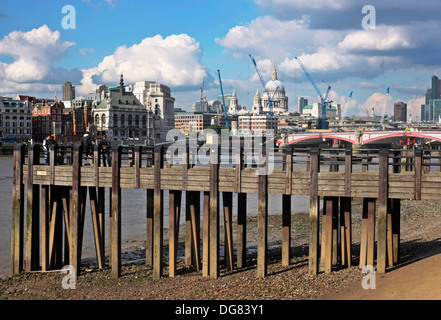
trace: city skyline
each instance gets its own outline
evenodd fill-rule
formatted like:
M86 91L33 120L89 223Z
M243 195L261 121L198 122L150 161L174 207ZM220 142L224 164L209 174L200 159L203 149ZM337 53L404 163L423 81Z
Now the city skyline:
M23 94L49 98L56 92L61 95L63 83L70 81L75 88L77 97L85 97L101 84L117 86L122 73L127 84L147 80L156 81L170 87L176 100L175 107L191 110L193 103L199 99L202 85L207 99L215 99L220 93L216 70L221 70L224 93L230 93L235 89L241 105L251 108L256 90L264 91L247 54L253 54L266 81L270 80L274 63L288 96L290 111L297 111L297 98L306 97L310 104L320 101L313 87L297 64L296 57L301 59L322 91L326 91L322 79L332 85L331 99L341 104L346 115L363 115L373 107L380 115L383 107L387 105L386 113L392 116L394 102L402 101L408 104L408 113L418 117L433 75L441 76L441 64L437 55L441 46L437 32L441 26L437 14L441 8L439 1L427 0L423 5L408 1L369 1L375 9L375 29L363 29L362 20L368 15L362 12L363 5L352 1L302 0L181 1L149 2L126 0L41 1L29 2L20 0L2 4L0 13L0 96ZM65 29L61 23L68 13L61 13L64 5L71 5L75 10L75 29ZM390 88L390 97L386 96L386 88Z

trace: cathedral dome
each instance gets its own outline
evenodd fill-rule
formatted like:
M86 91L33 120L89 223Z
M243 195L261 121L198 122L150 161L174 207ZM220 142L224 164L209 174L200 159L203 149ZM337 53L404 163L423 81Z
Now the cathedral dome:
M284 89L283 83L278 80L269 80L265 86L265 91L274 93L278 86L278 92L282 92L286 91Z
M278 92L284 93L285 92L283 84L277 78L277 73L276 69L275 64L274 64L272 76L271 80L266 83L265 87L265 91L274 93L278 86Z

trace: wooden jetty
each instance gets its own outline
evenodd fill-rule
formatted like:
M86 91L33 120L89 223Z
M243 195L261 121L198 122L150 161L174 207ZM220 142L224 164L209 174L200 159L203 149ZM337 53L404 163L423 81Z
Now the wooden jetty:
M40 145L21 145L17 144L13 153L14 162L11 252L11 270L14 275L23 271L46 270L62 265L72 265L79 274L87 195L89 197L98 267L105 268L105 221L109 219L109 263L114 278L121 275L121 218L124 213L121 207L121 188L146 189L146 264L153 268L153 278L158 279L163 276L164 264L164 191L169 193L169 277L176 276L178 233L183 200L185 196L185 263L192 266L206 277L216 278L220 277L219 230L222 215L225 228L225 263L229 270L246 266L246 234L247 194L258 194L257 277L267 276L268 194L282 194L282 262L286 267L291 262L291 195L306 195L310 197L309 232L309 273L314 275L321 271L329 273L337 266L352 266L351 202L353 198L363 199L362 230L359 261L361 266L374 264L379 274L398 262L400 237L400 199L439 199L441 192L440 152L436 150L368 149L360 150L310 147L301 149L291 146L284 148L279 166L269 170L269 157L264 153L260 155L258 166L250 166L243 148L231 157L232 163L222 164L218 147L211 149L209 166L193 164L191 150L186 148L179 165L165 161L166 147L128 146L116 146L111 151L112 167L106 167L101 159L101 152L96 146L92 159L84 160L81 145L59 146L50 152L50 165L41 165L42 153ZM237 205L237 220L236 255L233 249L233 205ZM107 188L109 196L107 212L105 197ZM237 193L237 203L233 204L233 193ZM320 203L323 207L321 216Z

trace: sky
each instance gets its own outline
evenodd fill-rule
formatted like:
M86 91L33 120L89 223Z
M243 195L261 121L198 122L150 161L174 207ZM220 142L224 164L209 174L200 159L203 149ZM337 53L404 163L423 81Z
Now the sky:
M274 63L289 100L289 111L297 111L297 99L302 96L308 98L310 103L320 101L319 96L294 57L304 64L323 95L328 87L323 81L331 85L330 99L341 104L344 115L363 115L374 106L376 114L393 114L393 102L402 101L408 103L408 112L415 121L419 115L426 91L431 85L431 75L441 76L441 18L441 0L377 0L168 0L157 1L125 0L18 0L10 1L0 0L0 96L32 95L41 98L62 97L62 83L69 81L76 87L76 97L85 97L100 85L117 86L122 73L126 84L148 80L169 86L175 99L175 107L190 111L194 102L198 101L202 93L209 100L215 100L221 91L217 75L220 69L224 95L236 90L240 104L250 108L257 89L262 93L263 87L249 57L254 57L265 81L270 80ZM369 5L370 10L362 12L364 5ZM70 10L62 10L68 4Z

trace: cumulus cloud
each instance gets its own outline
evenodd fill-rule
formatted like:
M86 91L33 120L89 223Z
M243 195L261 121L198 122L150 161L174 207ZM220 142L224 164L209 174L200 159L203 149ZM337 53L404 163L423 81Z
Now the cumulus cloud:
M62 67L55 67L54 63L63 58L68 54L68 48L75 45L74 43L61 40L59 31L53 31L46 25L39 27L26 32L22 31L13 31L0 40L0 55L10 56L13 60L9 63L0 63L0 92L7 93L32 90L34 92L41 91L45 92L57 90L60 84L66 81L79 81L82 76L82 72L76 68L69 70Z
M378 28L371 30L362 30L351 32L340 42L338 43L338 47L344 50L358 51L369 50L393 50L410 48L416 46L405 27L393 26L379 26Z
M13 57L14 61L4 67L5 77L9 80L19 82L41 81L50 72L54 62L66 56L68 48L75 44L67 41L61 41L59 32L51 30L46 24L38 28L27 32L19 31L14 31L0 40L0 55L5 55Z
M143 39L139 44L135 44L129 47L125 46L121 46L116 49L114 53L103 58L101 62L94 68L83 70L84 75L80 85L77 90L84 94L94 91L98 84L103 84L113 85L118 83L122 73L127 84L138 81L153 80L174 87L192 87L199 86L207 75L207 71L201 62L202 51L197 41L186 34L172 35L164 38L160 35Z

